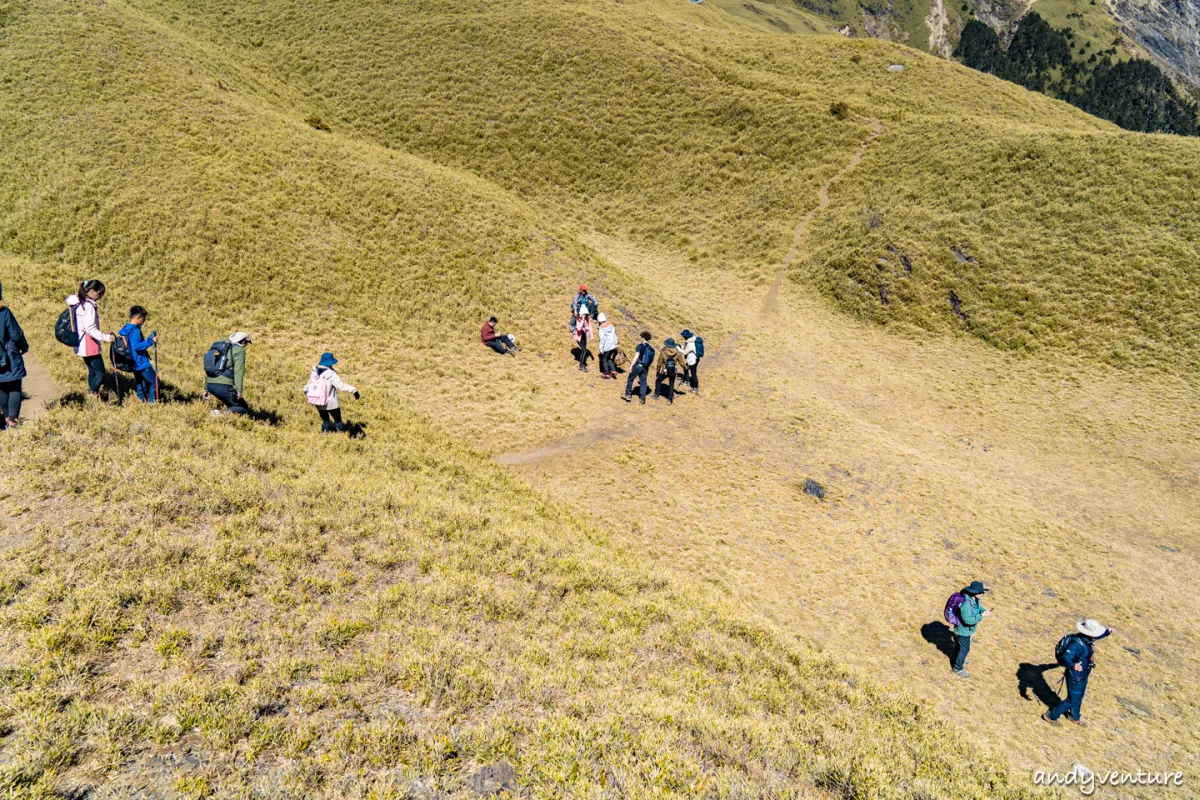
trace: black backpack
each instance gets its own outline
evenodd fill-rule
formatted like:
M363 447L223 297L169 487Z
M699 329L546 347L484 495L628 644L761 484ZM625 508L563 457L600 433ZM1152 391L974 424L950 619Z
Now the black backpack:
M60 343L73 349L78 347L80 341L75 316L75 307L69 307L60 314L55 325L55 337Z
M222 377L230 379L234 378L232 362L229 356L230 342L225 339L214 343L204 357L203 362L205 374L209 378L217 378Z
M115 369L127 373L135 373L136 369L132 350L127 336L123 335L118 335L110 345L110 358Z
M673 377L675 376L677 368L675 357L673 356L667 358L665 365L665 370L668 376Z
M1070 666L1066 663L1065 654L1068 648L1075 641L1080 639L1079 634L1068 634L1060 639L1055 648L1055 655L1057 663L1061 666L1065 667Z

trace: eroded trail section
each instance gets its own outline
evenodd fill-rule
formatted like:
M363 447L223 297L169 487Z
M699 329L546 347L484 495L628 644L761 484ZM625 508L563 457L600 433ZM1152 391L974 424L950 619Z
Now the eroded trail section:
M773 313L778 307L778 294L785 276L799 253L808 227L816 213L829 207L831 201L829 192L832 185L849 172L858 166L870 145L884 130L882 123L877 120L871 120L872 132L869 138L858 148L844 167L820 188L818 198L818 205L807 213L800 221L795 229L792 242L772 285L763 301L762 312L766 314Z
M40 361L31 352L24 355L24 361L27 374L22 383L22 389L25 396L21 413L23 420L28 421L34 420L44 411L47 406L60 398L64 392L46 370Z

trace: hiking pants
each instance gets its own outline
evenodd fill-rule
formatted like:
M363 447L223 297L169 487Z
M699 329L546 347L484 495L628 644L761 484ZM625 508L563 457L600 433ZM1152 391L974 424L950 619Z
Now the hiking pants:
M586 363L588 354L587 343L587 333L580 334L579 347L580 348L579 363L581 369L586 369Z
M153 404L157 401L157 377L153 367L146 367L135 372L135 391L138 399L144 403Z
M612 374L616 372L614 361L616 350L601 352L599 357L600 361L600 367L601 373L605 375Z
M104 359L102 355L84 357L83 360L87 368L88 378L87 377L89 393L98 394L103 386L106 375L104 363Z
M1069 670L1066 682L1067 698L1049 711L1048 716L1051 720L1056 720L1065 713L1075 721L1080 721L1081 707L1087 684L1087 677L1072 680Z
M22 402L22 381L19 379L14 381L0 382L0 417L14 420L19 419ZM0 420L0 426L4 421Z
M230 413L242 415L248 414L249 412L244 400L238 397L236 389L232 386L224 384L207 384L206 389L211 395L221 401L228 409Z
M630 396L633 391L633 384L636 379L640 379L640 397L643 402L646 398L647 394L647 372L645 366L639 364L632 367L628 374L625 395Z
M955 653L953 661L953 669L957 671L963 670L971 645L971 637L968 635L961 635L955 634Z
M655 390L655 396L665 396L671 404L675 397L675 382L678 374L665 372L657 378Z
M489 348L502 355L507 354L508 350L506 346L506 342L501 338L496 338L483 343Z
M318 407L318 412L322 421L322 432L344 432L344 427L340 408L328 410Z
M698 362L697 364L688 366L685 367L685 379L692 389L698 391L699 386L697 369L698 367Z

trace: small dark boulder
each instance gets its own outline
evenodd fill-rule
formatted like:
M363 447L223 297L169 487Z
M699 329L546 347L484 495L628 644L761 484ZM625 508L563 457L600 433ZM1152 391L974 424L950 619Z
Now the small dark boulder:
M1136 716L1148 718L1153 716L1151 710L1144 704L1119 696L1116 699L1118 704Z
M823 486L810 478L806 478L803 483L803 492L807 495L811 496L823 501L825 498L825 490Z

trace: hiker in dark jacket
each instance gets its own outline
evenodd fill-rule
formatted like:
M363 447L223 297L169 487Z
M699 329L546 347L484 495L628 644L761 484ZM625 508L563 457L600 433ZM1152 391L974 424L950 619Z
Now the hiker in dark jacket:
M590 295L586 285L580 285L579 290L573 299L572 304L572 319L578 319L582 309L586 308L589 312L590 316L595 317L598 312L598 304L594 296Z
M953 672L961 677L970 677L964 668L971 644L971 639L980 621L991 612L983 607L980 599L983 593L990 591L979 581L973 581L970 585L962 589L963 601L956 609L959 624L954 628L955 640L955 652L953 664Z
M229 347L228 352L229 363L226 372L218 376L207 376L206 381L206 394L220 400L232 414L241 415L249 414L249 410L243 394L246 362L245 348L252 343L248 334L239 330L228 338ZM220 410L214 410L214 416L220 416Z
M643 341L637 345L633 359L627 378L627 383L623 398L627 402L631 402L634 380L640 380L640 401L644 405L646 401L647 391L647 374L654 361L654 348L650 345L651 335L649 331L642 331L641 336Z
M1057 721L1065 714L1069 720L1082 726L1081 706L1090 673L1094 667L1094 644L1113 632L1094 619L1085 619L1077 622L1077 632L1064 638L1060 644L1059 661L1064 666L1067 698L1044 714L1042 719L1057 727L1061 723Z
M684 370L686 363L685 356L678 348L677 342L673 338L669 338L664 341L664 346L658 357L656 370L655 397L665 396L669 404L673 404L676 392L675 382Z
M0 412L4 418L0 422L0 429L14 429L20 425L20 415L22 400L22 383L27 374L23 357L29 349L25 336L12 313L3 302L3 288L0 284Z
M130 310L130 321L118 331L118 336L125 337L133 360L136 396L142 403L153 404L157 402L158 386L157 375L148 354L149 349L156 346L156 331L148 337L143 336L142 326L148 318L148 311L143 306L133 306Z
M515 339L512 335L506 335L498 334L495 327L499 321L494 316L484 323L481 329L481 339L483 344L501 355L507 354L515 356L518 349Z

